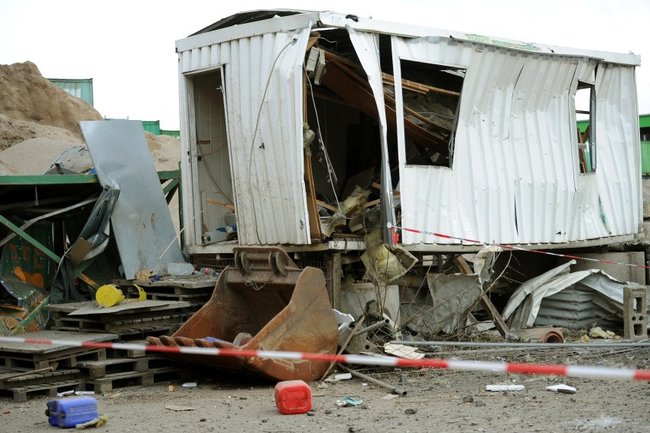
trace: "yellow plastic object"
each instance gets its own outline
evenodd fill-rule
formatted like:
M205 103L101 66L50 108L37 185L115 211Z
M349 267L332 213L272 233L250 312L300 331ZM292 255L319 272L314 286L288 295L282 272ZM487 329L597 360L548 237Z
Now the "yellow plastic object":
M138 297L137 301L143 301L147 299L147 295L143 288L139 286L136 284L134 284L138 291Z
M95 297L98 304L104 307L111 307L116 305L125 300L125 296L123 292L115 285L111 284L107 284L98 288L97 292Z

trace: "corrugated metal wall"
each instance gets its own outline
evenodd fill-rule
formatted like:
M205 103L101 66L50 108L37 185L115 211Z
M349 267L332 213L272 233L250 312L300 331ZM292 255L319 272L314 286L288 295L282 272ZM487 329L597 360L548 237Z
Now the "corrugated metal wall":
M310 240L304 176L302 133L302 65L310 29L309 27L295 32L268 33L181 52L181 72L204 70L223 65L225 76L226 106L228 122L228 136L238 227L238 236L241 244L309 244Z
M523 53L436 38L408 39L393 37L393 54L397 81L399 58L466 68L452 167L405 165L404 137L400 137L400 187L402 203L402 225L408 228L489 242L512 243L562 243L587 239L636 233L640 219L640 186L638 133L626 119L634 119L636 107L633 67L600 63L596 88L598 99L597 124L598 167L595 173L579 174L574 104L570 95L575 92L578 80L594 83L595 61L584 58ZM457 243L457 241L404 231L402 243Z

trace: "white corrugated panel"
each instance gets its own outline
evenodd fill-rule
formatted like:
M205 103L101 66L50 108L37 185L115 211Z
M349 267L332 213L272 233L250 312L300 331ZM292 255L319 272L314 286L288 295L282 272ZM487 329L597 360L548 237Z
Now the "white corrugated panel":
M229 153L238 222L238 236L241 244L310 244L308 212L306 202L302 137L302 65L311 25L299 30L258 34L233 40L226 40L224 31L210 33L210 44L195 46L180 52L180 72L187 74L223 67L228 130Z
M389 157L387 141L387 125L382 72L380 63L379 42L379 35L362 32L358 32L350 28L348 29L350 38L366 74L374 96L378 114L380 129L380 139L382 160L381 173L381 181L382 187L381 192L382 210L388 224L395 225L394 207L392 193L392 182L389 164Z
M224 66L229 146L238 222L238 236L241 244L310 244L308 212L306 202L302 137L302 64L309 32L307 28L298 32L268 34L241 39L222 44L221 55L228 53L230 62Z
M487 242L510 243L560 243L635 233L640 219L638 174L638 138L633 125L625 125L623 120L637 118L629 110L636 110L633 67L617 65L599 72L596 91L599 99L598 112L598 166L595 174L579 174L573 98L578 79L593 82L595 61L583 58L522 53L435 38L405 39L393 37L393 48L396 82L400 81L399 58L467 68L462 95L452 168L406 165L403 136L399 136L402 227ZM403 243L455 243L459 241L403 231ZM398 103L399 125L402 107Z
M596 175L602 214L610 231L614 234L636 232L642 218L640 162L640 148L638 122L638 107L636 95L634 67L602 63L598 67L596 82L597 111L596 120L597 163Z

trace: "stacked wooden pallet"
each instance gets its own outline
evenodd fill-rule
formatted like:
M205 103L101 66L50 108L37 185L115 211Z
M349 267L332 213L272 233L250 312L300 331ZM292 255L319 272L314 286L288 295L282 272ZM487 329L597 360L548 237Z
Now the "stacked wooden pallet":
M11 344L0 345L0 396L9 396L18 401L23 401L33 394L44 394L55 396L60 392L80 391L109 392L116 388L131 386L145 386L164 381L176 380L183 372L170 358L139 351L93 349L81 347ZM113 307L105 308L98 306L94 301L49 305L50 319L50 330L30 334L29 337L81 341L102 341L117 340L132 343L144 343L146 336L172 333L210 298L216 280L214 276L193 275L180 277L167 277L139 284L147 289L148 299L144 301L125 301ZM118 282L118 285L128 288L133 282Z
M156 300L179 301L185 301L190 303L195 310L209 300L217 280L215 276L202 275L174 276L166 275L153 280L142 282L137 282L137 284L145 289L148 299ZM129 281L121 281L117 284L128 286L132 286L133 282Z
M48 309L51 313L51 329L63 331L78 330L86 332L106 332L118 334L122 338L126 336L144 336L157 332L168 332L174 330L193 313L191 303L184 301L173 301L148 300L140 302L124 302L113 307L107 308L100 307L93 301L74 303L50 305Z
M100 362L107 359L106 349L94 349L56 345L29 344L9 342L1 342L0 347L0 396L8 396L17 401L25 401L29 396L37 394L46 394L53 398L58 393L73 390L81 390L85 386L83 373L79 365L84 362ZM82 341L110 341L118 338L116 334L49 331L39 331L28 335L33 338L60 339Z
M96 393L106 393L118 388L135 385L140 386L148 386L162 381L175 380L179 375L180 369L166 357L154 355L143 355L139 357L127 357L123 352L105 360L83 362L78 366L84 373L86 389L92 390Z

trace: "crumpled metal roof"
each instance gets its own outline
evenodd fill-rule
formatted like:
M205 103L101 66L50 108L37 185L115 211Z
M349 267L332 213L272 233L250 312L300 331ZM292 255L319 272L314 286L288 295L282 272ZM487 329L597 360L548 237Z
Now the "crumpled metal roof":
M274 9L270 10L256 10L238 13L224 18L188 36L191 36L237 25L249 23L269 19L278 16L282 17L304 13L308 13L309 11L302 10L280 9Z

